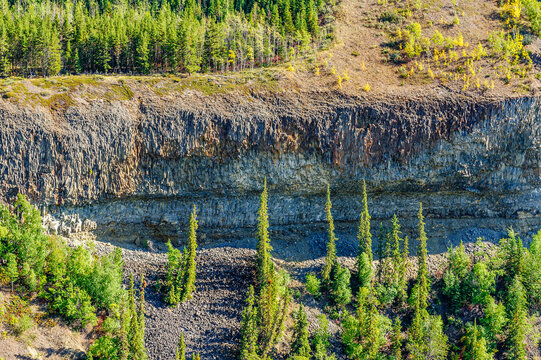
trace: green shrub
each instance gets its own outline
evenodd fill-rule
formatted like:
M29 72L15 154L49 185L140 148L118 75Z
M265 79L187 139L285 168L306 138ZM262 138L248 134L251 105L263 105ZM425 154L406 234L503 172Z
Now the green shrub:
M321 283L320 281L315 274L311 273L306 275L306 290L311 294L315 296L320 296L321 294L320 289Z
M331 295L332 300L339 306L343 306L349 304L351 301L351 297L352 295L350 285L350 272L347 268L343 267L337 263L334 269L333 280Z
M19 336L21 335L30 329L34 326L34 322L32 318L27 314L23 315L17 319L13 327L13 331L15 335Z

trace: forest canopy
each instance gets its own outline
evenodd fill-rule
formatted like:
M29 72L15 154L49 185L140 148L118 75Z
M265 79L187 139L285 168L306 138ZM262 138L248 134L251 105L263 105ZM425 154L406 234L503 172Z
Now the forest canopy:
M334 0L206 0L197 2L193 0L112 1L108 0L42 1L14 1L0 0L0 76L49 76L58 74L97 73L128 73L141 74L175 72L193 73L198 72L230 71L269 65L304 54L329 42L332 37L332 29Z

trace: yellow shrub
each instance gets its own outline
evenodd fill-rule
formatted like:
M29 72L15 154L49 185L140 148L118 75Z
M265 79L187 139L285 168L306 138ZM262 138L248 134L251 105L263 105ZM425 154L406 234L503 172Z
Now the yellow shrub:
M371 91L371 87L368 83L361 89L366 92L367 92Z

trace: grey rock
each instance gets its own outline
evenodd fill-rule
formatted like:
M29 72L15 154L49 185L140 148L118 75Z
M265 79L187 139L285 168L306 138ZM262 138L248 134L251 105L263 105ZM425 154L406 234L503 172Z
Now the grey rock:
M419 200L424 203L433 252L446 249L449 235L463 228L474 227L501 233L510 226L524 235L541 226L541 101L536 96L499 99L453 97L397 99L362 99L315 94L300 94L206 97L192 95L164 100L77 103L62 113L28 108L0 100L0 197L8 201L19 191L56 216L63 212L94 222L100 239L133 241L134 237L183 242L189 213L193 204L197 204L200 229L208 243L252 237L257 217L258 199L264 177L270 182L269 214L275 241L292 241L309 243L312 236L324 233L324 190L329 183L333 194L333 214L348 248L355 248L355 229L361 207L361 179L367 180L371 213L375 223L398 214L406 231L413 230ZM80 229L77 223L69 226L71 232Z

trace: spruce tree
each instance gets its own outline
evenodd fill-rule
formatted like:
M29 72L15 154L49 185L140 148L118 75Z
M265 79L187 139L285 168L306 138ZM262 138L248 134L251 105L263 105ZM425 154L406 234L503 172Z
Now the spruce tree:
M526 359L526 355L525 340L528 329L528 323L526 301L525 291L520 279L519 275L516 275L512 282L508 292L506 304L506 309L509 321L508 324L507 355L507 359L514 360L522 360Z
M485 336L487 340L489 349L493 352L496 352L500 339L503 334L503 330L507 322L504 305L501 303L497 304L492 296L489 296L486 306L484 310L484 316L481 320L481 324L485 330Z
M197 241L196 232L198 227L198 223L196 219L196 208L194 204L193 210L190 216L189 225L189 229L188 248L186 257L186 261L184 263L185 269L183 269L184 278L182 286L182 291L181 302L192 298L192 295L195 290L196 266L196 255Z
M407 298L407 272L409 261L409 240L407 235L404 238L403 244L402 257L399 269L399 292L398 296L400 301L405 301Z
M250 286L246 301L246 306L243 310L241 324L241 340L239 356L239 360L252 359L257 358L257 341L258 337L257 320L257 309L255 305L255 295L253 286Z
M183 263L183 259L182 254L179 250L172 246L171 242L169 240L166 244L168 248L167 257L168 259L166 277L166 289L167 287L166 302L170 305L176 305L180 302L183 291L182 280L184 276L182 273Z
M323 314L318 317L319 320L318 327L314 333L312 340L312 346L314 354L314 360L329 360L333 357L328 357L327 352L330 344L329 339L331 335L328 328L328 318Z
M260 205L258 213L258 227L257 236L258 240L257 247L257 273L258 285L260 289L267 281L269 276L271 264L270 254L271 248L268 229L269 225L268 214L268 198L267 181L265 177L263 190L260 199Z
M119 338L119 344L120 360L127 360L129 357L129 341L128 337L129 325L130 316L129 318L129 309L126 303L126 296L123 296L122 299L120 317L120 326L118 338ZM129 296L129 294L126 295Z
M468 326L465 337L463 338L464 348L464 360L493 360L493 356L491 352L488 351L487 347L486 340L481 334L478 328L475 320L473 326Z
M408 336L407 349L409 353L412 360L423 360L426 358L425 355L428 351L428 347L425 341L425 337L426 335L425 330L424 323L429 316L427 312L421 308L420 302L420 298L417 296L415 299L414 314L412 322L408 331Z
M418 219L418 249L417 253L418 261L418 271L415 289L415 296L419 297L419 308L422 310L426 310L428 306L428 295L430 291L430 282L428 278L427 253L427 238L425 230L424 216L422 210L422 203L419 204Z
M296 321L293 330L293 338L294 340L291 347L291 352L293 356L308 357L310 356L311 351L309 339L308 323L306 315L303 308L302 302L299 307L298 311L295 316Z
M147 32L142 31L137 38L135 56L135 61L136 69L139 73L144 74L148 74L150 69L149 58L149 41L148 37Z
M176 351L175 360L186 360L185 353L185 347L184 338L184 334L181 332L179 340Z
M401 232L400 229L400 225L397 217L395 213L392 219L392 226L390 236L390 241L392 261L392 267L393 275L392 273L393 283L398 284L400 275L399 270L402 262L401 245L402 240L400 236Z
M368 209L367 200L366 184L363 179L363 209L361 213L358 234L357 236L358 240L358 254L357 261L359 281L359 287L370 287L372 282L373 273L372 264L373 260L372 247L372 236L370 232L370 217Z
M382 223L380 223L378 234L377 255L379 259L377 269L377 279L381 282L383 281L384 273L386 270L385 264L386 262L386 257L387 237Z
M400 318L397 316L394 322L391 337L391 349L393 360L402 360L402 338L403 340L402 331L402 326Z
M328 184L327 188L325 209L327 222L328 222L328 232L327 251L324 265L322 271L322 280L327 288L330 286L331 278L334 268L337 264L336 243L336 239L334 231L334 223L331 211L332 207L330 196L330 187Z

